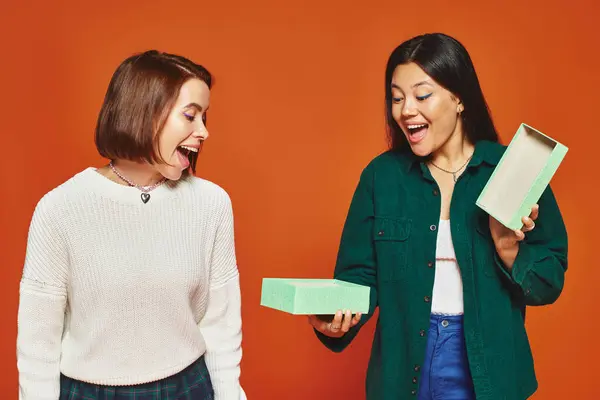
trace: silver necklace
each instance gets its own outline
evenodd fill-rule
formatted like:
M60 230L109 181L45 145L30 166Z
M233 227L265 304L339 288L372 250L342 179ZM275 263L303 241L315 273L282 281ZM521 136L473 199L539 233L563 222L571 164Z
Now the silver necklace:
M150 200L150 196L149 192L153 190L165 182L167 178L163 178L157 182L151 185L144 186L138 185L133 182L121 174L115 167L113 161L110 161L109 165L111 169L119 178L125 182L130 186L134 187L141 191L141 199L144 204Z
M440 170L447 173L452 174L454 182L456 183L457 179L457 178L456 174L464 168L468 163L471 159L473 155L471 155L465 162L462 166L455 171L452 171L444 169L438 166L432 162L430 160L431 165Z

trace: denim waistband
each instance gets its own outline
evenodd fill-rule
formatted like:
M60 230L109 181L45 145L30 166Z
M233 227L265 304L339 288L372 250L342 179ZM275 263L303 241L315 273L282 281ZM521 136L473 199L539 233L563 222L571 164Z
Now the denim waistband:
M463 331L463 315L449 315L435 314L431 314L430 319L430 329L435 329L447 331Z

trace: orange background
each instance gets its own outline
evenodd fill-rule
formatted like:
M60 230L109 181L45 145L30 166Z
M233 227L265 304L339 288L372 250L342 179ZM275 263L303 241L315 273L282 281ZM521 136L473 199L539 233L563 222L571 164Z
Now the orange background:
M458 2L428 2L372 1L355 5L342 1L229 2L103 1L91 6L72 0L57 2L3 2L0 6L2 152L0 174L2 273L0 288L3 315L0 336L0 391L2 399L16 399L17 379L15 349L18 285L25 251L27 230L33 207L43 194L89 165L102 165L93 143L94 123L111 75L121 59L148 47L183 54L206 66L216 77L209 117L210 139L200 159L198 175L219 183L231 194L235 210L237 246L243 298L244 340L242 383L251 399L361 399L374 322L370 322L348 350L336 356L319 344L303 317L295 317L258 306L262 277L331 277L341 229L359 173L366 163L384 148L383 87L385 61L394 47L415 34L439 30L458 37L469 49L504 143L508 142L520 122L526 122L571 147L552 183L568 227L570 238L570 267L563 295L554 306L529 310L527 322L541 386L534 399L600 399L597 379L600 354L595 325L600 297L597 247L599 219L595 204L598 198L598 96L600 92L598 44L598 5L593 1L531 1L500 5L475 0ZM588 170L594 178L583 179Z

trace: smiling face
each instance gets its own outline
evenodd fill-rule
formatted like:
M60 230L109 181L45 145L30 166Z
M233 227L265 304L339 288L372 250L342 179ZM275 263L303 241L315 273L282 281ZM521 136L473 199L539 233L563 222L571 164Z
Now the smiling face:
M444 146L452 137L463 136L462 124L460 116L463 106L458 98L437 83L416 64L410 63L398 65L395 69L391 82L392 98L392 116L402 130L414 154L421 157L430 155Z
M191 78L182 85L177 99L167 117L158 139L157 153L164 162L154 164L156 171L169 180L177 180L182 176L182 172L190 167L189 154L198 152L203 141L207 139L209 135L205 125L206 113L210 103L210 90L206 83L199 79Z

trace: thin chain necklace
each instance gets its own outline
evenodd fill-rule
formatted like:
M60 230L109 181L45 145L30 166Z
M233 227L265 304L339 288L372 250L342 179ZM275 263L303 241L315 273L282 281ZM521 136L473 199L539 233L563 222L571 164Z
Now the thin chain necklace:
M473 155L469 156L471 157L468 157L464 164L459 168L455 171L452 171L441 168L431 161L430 160L431 165L440 170L447 173L452 174L454 182L455 184L457 180L457 178L456 174L464 168L468 163L471 159Z
M119 178L125 182L130 186L134 187L141 191L141 199L144 204L150 200L150 196L149 192L153 190L164 183L167 179L163 177L161 180L151 185L145 186L138 185L133 182L121 174L115 167L113 161L110 161L109 165L111 169Z

